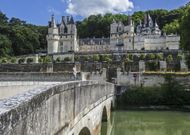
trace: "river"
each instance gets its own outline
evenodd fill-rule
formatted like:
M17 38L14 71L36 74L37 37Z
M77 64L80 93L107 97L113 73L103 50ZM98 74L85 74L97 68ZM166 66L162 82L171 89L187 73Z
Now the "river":
M117 111L113 113L113 123L111 135L190 135L190 113L180 112L159 111L158 111ZM103 127L103 131L105 132L106 127L104 122ZM105 133L102 133L102 135L105 135Z

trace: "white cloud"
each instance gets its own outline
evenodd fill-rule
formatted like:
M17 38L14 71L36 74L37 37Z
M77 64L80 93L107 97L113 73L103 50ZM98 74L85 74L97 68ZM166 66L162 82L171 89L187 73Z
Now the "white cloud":
M61 14L61 12L57 10L56 9L51 7L51 9L49 6L48 12L52 14L59 15Z
M129 11L134 8L133 2L132 2L129 0L61 0L68 5L66 11L68 14L84 16L84 17L88 17L89 15L96 14L114 13L119 13Z

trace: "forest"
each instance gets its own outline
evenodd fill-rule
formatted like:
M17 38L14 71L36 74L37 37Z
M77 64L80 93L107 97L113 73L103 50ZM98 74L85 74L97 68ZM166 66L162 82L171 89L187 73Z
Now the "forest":
M26 21L21 20L18 18L12 17L14 18L9 18L2 12L0 12L0 57L8 57L34 53L46 51L46 42L47 26L39 26L31 24L26 23ZM181 38L181 48L185 50L190 50L190 5L189 3L180 8L169 11L163 9L144 11L133 12L132 18L137 26L139 20L144 20L144 14L148 12L150 14L154 21L156 21L162 30L167 34L174 33L180 34ZM125 25L128 19L128 15L122 14L111 14L110 13L103 15L92 15L85 19L80 21L76 21L78 32L78 38L97 37L109 37L110 25L114 19L117 21L122 21Z

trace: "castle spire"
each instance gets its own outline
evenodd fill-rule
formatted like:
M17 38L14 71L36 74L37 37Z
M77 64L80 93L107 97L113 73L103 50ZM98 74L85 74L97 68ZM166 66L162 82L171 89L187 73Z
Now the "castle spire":
M142 22L143 21L139 20L139 24L142 28Z
M70 20L70 24L74 24L74 20L72 16L71 16Z
M62 16L62 18L61 23L65 25L65 16Z
M51 27L56 28L57 27L56 24L54 14L52 14L51 19Z
M155 27L158 28L159 27L156 20L155 21Z

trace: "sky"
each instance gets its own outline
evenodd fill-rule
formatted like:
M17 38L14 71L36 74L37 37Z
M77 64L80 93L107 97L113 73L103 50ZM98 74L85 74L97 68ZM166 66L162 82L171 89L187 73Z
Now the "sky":
M61 17L61 16L68 15L73 15L75 19L76 20L80 20L92 14L98 14L98 13L102 14L109 13L107 12L112 13L131 14L136 11L143 11L153 9L167 9L169 10L177 8L184 5L189 2L190 2L190 0L0 0L0 11L1 11L6 14L8 18L14 17L18 18L27 22L28 23L30 23L38 25L47 25L51 15L54 14L56 17L57 21L60 21Z

